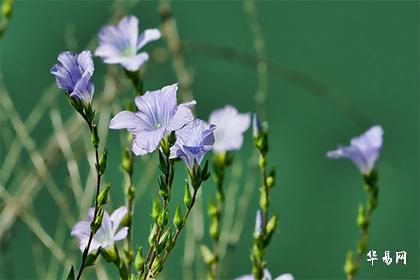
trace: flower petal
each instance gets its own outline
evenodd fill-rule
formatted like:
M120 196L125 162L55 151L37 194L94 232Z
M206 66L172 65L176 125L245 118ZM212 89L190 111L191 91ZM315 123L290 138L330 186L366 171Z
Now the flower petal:
M126 207L123 206L117 209L111 214L110 219L112 226L112 231L115 233L122 220L127 213L128 211Z
M170 120L174 114L177 107L176 93L178 87L177 83L171 85L163 87L162 89L154 91L147 91L143 96L139 96L135 98L136 105L141 113L147 118L149 123L153 127L159 128L160 127L166 128L168 125Z
M135 113L128 111L124 111L120 112L112 118L109 124L109 128L112 129L127 129L130 133L135 133L143 129L145 129L149 127L147 123L140 117Z
M91 103L94 91L94 86L92 82L91 81L91 73L87 72L85 72L82 76L77 82L73 92L70 93L70 97L75 98L80 100L84 103L86 104Z
M149 55L147 53L143 52L134 56L126 57L121 57L119 61L119 62L126 70L131 71L136 71L149 59Z
M158 30L160 29L148 29L141 33L138 39L137 46L137 50L138 50L143 47L147 44L152 41L157 40L161 38L161 32Z
M128 40L130 48L134 50L135 50L137 46L138 34L138 19L134 16L125 16L125 17L121 19L118 25L118 27L120 31L123 35L126 41L127 40Z
M193 120L195 118L194 117L190 109L190 108L196 104L195 100L188 103L181 104L177 106L177 109L175 113L171 119L167 128L167 131L174 131L179 129L189 122Z
M128 233L128 227L124 227L113 237L114 241L122 240L122 239L126 238L126 237Z
M164 134L164 130L162 129L157 129L155 130L138 133L133 136L135 136L132 143L132 150L135 155L145 155L145 154L153 152L158 147L159 143L162 138Z
M288 273L284 274L282 274L275 278L274 280L294 280L294 278L292 274Z

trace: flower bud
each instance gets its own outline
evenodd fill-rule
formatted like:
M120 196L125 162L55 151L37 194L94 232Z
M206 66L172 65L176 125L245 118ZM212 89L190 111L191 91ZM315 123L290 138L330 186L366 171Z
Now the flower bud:
M167 224L168 220L168 211L166 210L162 211L161 211L160 215L158 217L157 221L158 225L162 228Z
M160 201L157 199L155 199L153 203L152 209L152 213L151 216L153 220L153 221L157 222L157 220L159 216L161 210L160 205Z
M187 209L190 209L192 206L192 200L189 188L188 183L186 183L184 189L184 203Z
M90 227L92 232L96 233L96 232L100 227L102 222L104 211L103 209L99 209L97 214L95 218L91 223Z
M362 229L366 229L368 225L368 221L366 215L366 213L362 204L359 204L358 210L357 221L358 226Z
M261 187L260 190L261 194L260 199L260 205L261 209L265 210L268 209L269 202L268 199L268 195L266 195L266 189L263 187Z
M357 266L353 261L353 255L352 251L349 251L346 256L345 264L344 266L344 270L347 275L352 275L356 272L357 268Z
M209 233L211 237L215 240L218 240L220 235L219 226L219 220L217 218L213 218L212 220L211 218L211 224L209 229Z
M91 139L92 143L95 148L98 148L100 140L99 138L96 124L93 124L92 131Z
M144 262L143 253L142 254L142 249L141 245L138 249L135 259L135 262L134 263L137 270L140 271L143 266Z
M258 114L254 113L252 116L252 125L253 137L258 139L262 132L262 128L260 120Z
M107 184L104 189L100 192L97 198L98 204L100 207L108 202L108 194L110 187L111 189L111 184Z
M217 260L217 256L213 253L210 250L207 246L203 245L201 245L200 248L201 253L205 263L208 265L210 265L214 264Z
M155 241L156 237L156 235L158 228L156 225L153 225L149 235L148 240L150 246L154 246Z
M176 209L173 222L176 228L178 229L182 227L183 223L183 217L182 217L180 205L178 205Z
M100 175L104 174L105 168L106 170L107 163L108 151L105 147L99 162L98 173Z
M132 174L133 170L133 165L131 152L129 149L125 149L123 153L121 165L121 168L128 174Z

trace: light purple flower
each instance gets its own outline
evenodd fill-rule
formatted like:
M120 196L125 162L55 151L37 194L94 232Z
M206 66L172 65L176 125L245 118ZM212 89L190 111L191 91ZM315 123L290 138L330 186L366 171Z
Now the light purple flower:
M161 36L159 29L148 29L139 35L138 26L138 19L134 16L126 16L119 21L118 25L109 25L102 28L99 33L99 47L95 50L95 55L101 57L105 63L112 64L121 64L127 71L137 71L145 61L147 61L149 57L146 52L136 53L144 46L151 41L158 40Z
M176 95L178 87L177 83L166 87L159 90L146 92L143 96L139 96L135 98L136 105L139 111L135 112L123 111L118 113L110 122L109 127L112 129L126 129L133 134L132 149L133 153L137 155L144 155L152 152L158 147L160 140L171 132L179 129L192 120L193 120L193 115L190 108L197 103L194 101L177 105Z
M327 152L327 156L334 159L339 158L347 158L351 160L358 168L362 174L369 174L372 170L376 161L379 157L381 149L383 142L383 130L381 126L377 125L372 127L363 134L357 137L351 139L350 146L345 147L341 146L336 150Z
M239 150L243 143L243 134L248 128L250 124L250 115L247 113L240 113L232 106L228 105L223 108L216 110L212 112L209 119L209 123L216 125L216 128L214 132L215 136L215 141L213 149L217 152L224 152L232 150Z
M190 170L195 166L199 165L207 152L211 150L213 146L215 140L214 135L215 125L207 123L199 119L195 119L187 124L182 128L176 131L176 142L171 149L171 154L170 158L181 158L185 163Z
M90 247L89 252L90 253L97 250L99 247L103 248L107 248L114 245L114 242L124 239L127 235L128 227L123 227L117 233L117 230L122 220L127 212L127 207L120 207L113 212L111 216L105 211L104 211L102 223L100 227L93 237ZM80 242L80 250L83 251L86 247L89 239L90 233L90 225L93 219L94 212L94 208L90 208L88 212L88 216L86 220L81 221L74 225L71 232L71 235L77 237Z
M255 234L259 236L262 232L263 229L262 218L261 210L259 209L258 209L256 214L255 229Z
M273 279L271 274L269 270L268 269L264 269L264 272L262 280L294 280L294 278L292 274L282 274ZM244 275L237 278L234 280L254 280L254 276L251 274L249 275Z
M91 51L83 51L79 54L68 51L64 52L60 53L57 59L60 62L51 67L50 73L55 76L57 85L60 89L64 89L70 97L81 100L83 103L87 104L91 102L94 91L94 87L91 79L94 71L94 67Z

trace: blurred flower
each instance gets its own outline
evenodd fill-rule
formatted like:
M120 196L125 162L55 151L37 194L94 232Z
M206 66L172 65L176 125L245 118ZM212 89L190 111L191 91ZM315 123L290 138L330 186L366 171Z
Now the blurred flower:
M94 70L94 65L92 59L92 55L90 51L83 51L79 54L68 51L60 53L57 59L59 62L52 67L50 71L55 77L58 88L65 90L70 97L81 100L85 105L91 102L94 91L94 87L91 80Z
M327 156L331 158L347 158L351 160L359 169L362 174L369 174L372 170L374 166L376 160L378 159L383 142L383 130L381 126L377 125L372 127L360 136L351 139L350 146L345 147L339 146L338 150L331 151L327 153Z
M261 210L259 209L258 209L256 214L255 229L255 234L259 236L262 232L263 229L262 218Z
M260 135L262 131L262 127L258 114L254 113L252 116L252 123L253 137L256 138Z
M161 36L159 29L148 29L139 35L138 26L138 19L134 16L127 16L122 18L118 24L114 26L111 25L105 26L99 31L99 47L95 50L95 55L101 57L106 64L121 64L127 71L137 71L145 61L147 61L149 57L146 52L136 53L144 46L151 41L158 40Z
M213 149L217 152L224 152L232 150L236 150L240 149L243 143L243 134L248 128L250 124L250 115L247 113L238 113L237 109L232 106L228 105L223 108L213 111L210 116L209 122L217 126L214 132L215 136L215 141Z
M136 105L139 111L135 112L123 111L118 113L110 122L109 127L112 129L126 129L133 134L132 149L133 153L137 155L144 155L153 152L158 146L161 139L169 133L179 129L189 122L193 120L193 115L190 108L197 103L194 101L177 105L176 95L178 87L177 83L166 87L159 90L146 92L143 96L139 96L135 98Z
M268 269L264 269L264 274L262 280L294 280L294 278L292 274L282 274L277 277L273 279L271 274L269 270ZM234 280L254 280L254 276L251 274L249 275L244 275L237 278Z
M128 227L124 227L117 232L117 230L123 218L127 212L127 207L120 207L113 212L111 216L105 211L104 211L102 223L98 231L94 235L90 246L89 253L90 253L96 250L100 247L103 248L107 248L113 246L114 242L120 240L124 239L127 235ZM90 233L90 226L93 219L94 213L94 208L90 208L88 212L88 216L86 220L81 221L74 225L72 229L71 235L77 237L80 242L80 250L83 251L86 247L89 239Z
M199 165L207 152L211 150L213 146L215 140L214 135L215 125L207 123L199 119L195 119L187 124L182 128L176 131L176 142L171 149L171 158L181 158L185 163L190 170L195 166Z

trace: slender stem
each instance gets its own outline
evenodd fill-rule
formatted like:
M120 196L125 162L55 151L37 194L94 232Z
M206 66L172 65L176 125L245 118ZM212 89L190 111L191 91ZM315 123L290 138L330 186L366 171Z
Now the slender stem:
M267 184L267 169L265 164L262 169L262 177L263 181L264 193L265 198L264 198L267 204L267 207L264 207L263 210L263 228L265 229L268 222L268 211L269 193L269 188Z
M180 234L186 223L186 221L195 203L196 197L198 190L195 190L195 188L193 193L191 207L187 209L187 211L184 216L183 219L184 223L183 221L182 226L177 229L173 238L172 241L173 246L172 246L171 250L168 250L164 257L162 261L162 263L163 265L166 261L173 248L174 248L177 240Z
M81 265L77 275L76 280L79 280L85 267L85 265L89 251L93 237L95 233L92 229L90 233L87 246L86 247L83 252ZM102 176L99 171L98 173L97 171L97 182L95 200L95 208L93 217L92 221L94 222L96 220L99 208L98 205L98 196L100 191L101 177ZM96 166L100 167L99 166L99 154L98 149L99 148L95 147L95 156ZM93 125L91 123L90 128L92 132L92 129Z
M135 194L134 196L134 191L132 191L133 185L133 171L131 168L131 171L127 173L128 177L127 196L127 205L128 219L127 223L128 231L125 243L125 252L127 260L127 270L130 271L132 262L133 260L133 255L131 243L132 237L132 222L133 214L134 202ZM133 165L133 158L132 154L130 158L131 166Z

